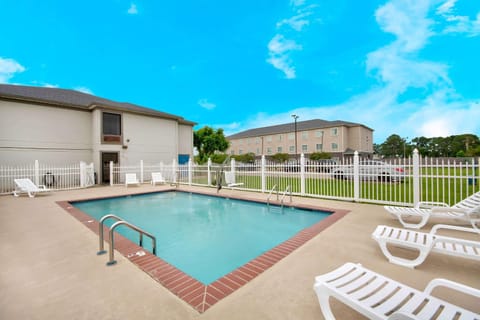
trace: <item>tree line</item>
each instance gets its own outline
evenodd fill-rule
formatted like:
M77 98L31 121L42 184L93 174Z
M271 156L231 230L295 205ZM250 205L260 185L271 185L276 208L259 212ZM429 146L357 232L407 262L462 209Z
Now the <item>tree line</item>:
M446 137L436 137L428 138L423 136L414 138L409 141L407 139L409 138L403 138L396 134L391 134L382 144L374 144L374 152L383 157L396 157L411 156L414 149L418 150L420 155L432 157L465 157L480 156L480 140L478 136L471 134L454 135Z

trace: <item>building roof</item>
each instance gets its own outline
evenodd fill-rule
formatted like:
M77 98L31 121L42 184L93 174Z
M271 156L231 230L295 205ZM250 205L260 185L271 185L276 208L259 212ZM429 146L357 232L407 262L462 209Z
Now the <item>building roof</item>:
M182 124L195 125L196 123L186 120L183 117L167 113L125 102L118 102L89 94L73 90L56 88L0 84L0 100L9 100L36 103L87 110L91 110L97 108L107 108L125 112L129 112L158 117L175 120Z
M234 134L227 137L227 139L239 139L253 137L264 136L268 135L286 133L293 132L295 127L294 121L289 123L265 127L251 129ZM373 129L367 127L361 124L350 122L342 121L340 120L330 121L318 119L312 119L314 120L298 121L297 124L297 131L303 131L310 130L343 126L348 127L352 127L361 126L373 131Z

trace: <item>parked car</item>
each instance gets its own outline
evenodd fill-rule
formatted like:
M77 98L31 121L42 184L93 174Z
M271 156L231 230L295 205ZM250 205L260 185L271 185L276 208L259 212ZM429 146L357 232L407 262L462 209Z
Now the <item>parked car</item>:
M387 182L403 182L405 177L405 171L402 167L389 164L381 161L369 160L364 160L359 162L359 173L360 179L365 180L373 180ZM347 165L337 166L331 170L331 174L334 178L341 179L353 179L354 175L354 167L352 163Z

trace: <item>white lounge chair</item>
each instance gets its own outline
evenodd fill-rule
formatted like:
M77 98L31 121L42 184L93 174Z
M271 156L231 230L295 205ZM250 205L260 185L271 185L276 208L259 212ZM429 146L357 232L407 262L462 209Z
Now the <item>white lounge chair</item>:
M139 185L140 183L137 178L136 175L136 173L126 173L125 178L125 186L128 187L130 185Z
M391 320L418 319L479 319L480 315L435 297L431 293L436 288L442 286L476 297L480 298L480 290L455 282L443 279L432 279L424 291L417 290L365 268L359 264L347 263L331 272L315 278L314 289L317 295L323 316L327 320L335 319L330 307L329 298L332 296L370 319L387 319Z
M166 183L166 181L162 175L162 173L160 172L152 172L151 175L151 184L155 186L157 183L164 184Z
M236 183L235 178L235 173L231 171L226 171L224 172L225 176L225 183L228 185L226 186L232 188L237 186L241 186L244 184L242 183Z
M43 193L52 191L49 189L47 189L45 185L40 185L38 186L33 183L29 178L24 178L20 179L14 179L15 184L16 186L14 192L13 190L13 195L17 197L22 193L27 193L29 197L34 197L36 193Z
M456 204L451 207L448 204L439 202L420 202L414 207L383 206L393 217L397 218L404 227L419 229L426 225L430 218L441 218L450 220L458 223L471 224L475 229L480 221L480 191L479 191ZM415 218L419 222L408 222L404 219L410 219Z
M435 225L430 232L426 233L381 225L376 228L371 237L377 241L383 253L388 259L392 263L407 267L413 268L423 263L429 254L433 252L480 261L480 234L476 229L449 225ZM443 236L436 234L439 229L447 229L478 234L479 241L468 240L459 238ZM418 256L413 259L408 259L395 256L389 250L388 245L390 245L418 251Z

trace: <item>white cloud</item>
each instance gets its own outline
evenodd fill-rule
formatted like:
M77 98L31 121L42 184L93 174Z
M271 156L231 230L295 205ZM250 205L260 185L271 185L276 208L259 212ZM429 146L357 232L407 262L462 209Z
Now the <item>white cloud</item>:
M93 94L93 91L90 89L86 87L82 86L79 86L72 89L74 90L88 94Z
M212 110L216 108L216 104L210 102L206 99L200 99L198 102L199 105L203 108L207 110Z
M295 69L290 58L291 51L300 50L303 48L293 40L286 39L283 35L277 33L271 40L268 45L269 53L269 57L267 60L267 62L273 65L277 69L283 72L287 79L291 79L296 78Z
M8 83L11 78L17 73L19 73L25 71L25 67L24 67L16 61L14 59L4 58L0 57L0 83Z
M309 25L310 23L309 19L305 19L309 16L312 15L312 12L302 12L298 14L287 19L284 19L276 23L277 30L278 29L285 25L289 26L291 28L296 31L300 31L304 28L302 27Z
M138 10L136 4L132 3L131 4L128 10L127 11L128 14L132 14L133 15L138 14Z
M296 7L301 6L305 4L305 0L291 0L290 3L291 6Z
M469 16L465 15L460 15L456 13L455 5L458 0L446 0L443 4L438 7L435 13L440 16L444 19L442 26L444 26L443 30L439 33L447 34L452 33L464 34L471 37L478 36L480 35L480 12L477 13L476 17L472 20Z

